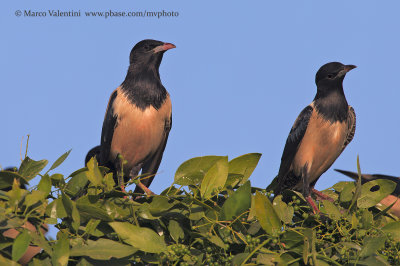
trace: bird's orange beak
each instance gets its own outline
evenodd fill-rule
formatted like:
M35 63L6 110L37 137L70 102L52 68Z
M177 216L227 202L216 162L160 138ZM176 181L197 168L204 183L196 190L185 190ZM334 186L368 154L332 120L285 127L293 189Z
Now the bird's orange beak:
M164 51L175 48L177 47L173 44L171 43L164 43L164 45L162 46L164 50Z
M153 51L155 53L156 53L169 50L170 49L176 48L176 46L174 44L170 43L165 43L161 45L154 48Z

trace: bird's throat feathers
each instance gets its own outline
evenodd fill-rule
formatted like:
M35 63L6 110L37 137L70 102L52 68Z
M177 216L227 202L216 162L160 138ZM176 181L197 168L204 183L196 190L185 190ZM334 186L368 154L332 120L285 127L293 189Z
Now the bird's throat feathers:
M152 106L158 110L162 105L166 98L168 93L164 87L161 82L159 73L157 68L148 68L136 69L131 66L128 71L127 75L124 81L121 85L121 89L128 99L140 109L145 110L147 107Z
M343 91L342 86L341 89L335 90L318 90L313 102L315 108L317 112L332 123L337 122L342 122L346 120L348 115L348 104Z

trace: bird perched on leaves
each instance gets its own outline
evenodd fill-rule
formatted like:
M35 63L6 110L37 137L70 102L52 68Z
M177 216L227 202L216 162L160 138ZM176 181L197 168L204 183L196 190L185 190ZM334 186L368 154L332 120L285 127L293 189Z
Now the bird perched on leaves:
M392 205L394 202L394 204L391 208L391 212L398 217L400 217L400 177L378 174L362 174L361 177L361 182L362 184L378 179L383 179L390 180L396 183L397 184L395 190L381 201L382 204L388 206ZM337 171L357 181L358 179L358 173L343 170L335 169L335 171Z
M111 95L103 123L99 156L99 165L113 166L117 173L124 173L118 176L118 182L124 192L124 183L130 179L137 176L140 170L147 175L139 184L148 193L152 193L147 188L151 183L159 167L172 124L172 113L170 96L160 80L159 67L165 51L176 47L175 45L154 40L142 40L134 46L130 54L130 65L125 79L122 83ZM137 186L134 192L142 192L142 189ZM123 161L127 163L122 165Z
M317 92L315 97L311 104L304 108L296 120L288 136L281 160L279 172L267 189L273 191L275 195L281 194L286 189L292 189L301 191L309 203L313 208L315 213L319 211L311 197L311 190L323 197L323 194L315 190L314 186L319 178L333 163L352 140L355 132L356 124L356 116L353 108L347 104L343 88L343 81L346 74L357 66L351 65L344 65L338 62L332 62L324 65L320 68L316 74L315 82L317 86Z

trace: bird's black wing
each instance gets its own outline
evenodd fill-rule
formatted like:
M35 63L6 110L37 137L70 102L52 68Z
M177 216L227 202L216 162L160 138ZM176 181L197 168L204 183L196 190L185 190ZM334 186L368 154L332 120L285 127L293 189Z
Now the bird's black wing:
M110 154L112 140L115 128L116 128L117 124L117 115L114 113L113 106L114 101L118 94L117 90L115 90L110 97L105 116L103 124L101 137L100 154L99 163L102 165L106 165L108 162Z
M278 175L267 188L269 190L277 190L279 185L283 182L290 169L290 167L301 142L304 136L311 116L314 108L310 105L304 108L297 118L291 130L287 139L283 153L281 159L281 163Z
M356 128L356 115L354 109L350 106L349 105L348 116L347 120L348 132L347 137L342 149L342 151L344 150L347 145L351 142L354 137Z
M400 178L398 177L386 175L378 174L362 174L361 177L362 184L363 184L370 181L378 179L383 179L390 180L396 183L397 185L395 189L392 193L394 195L400 195ZM334 170L343 174L357 181L358 179L358 173L354 172L337 169L334 169Z
M163 140L161 142L157 150L152 157L143 164L142 170L142 174L146 174L147 176L140 182L142 183L147 187L149 187L154 178L154 177L157 172L160 165L162 159L163 153L165 149L169 134L170 131L172 127L172 115L171 113L170 119L165 123L164 134ZM134 192L137 193L141 193L142 191L137 185Z

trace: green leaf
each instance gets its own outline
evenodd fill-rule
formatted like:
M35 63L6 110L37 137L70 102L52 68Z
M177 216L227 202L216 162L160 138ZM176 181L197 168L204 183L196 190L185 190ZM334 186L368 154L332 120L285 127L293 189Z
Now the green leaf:
M202 157L198 157L190 159L181 164L175 173L174 182L176 184L184 186L193 185L199 185L208 171L217 161L221 160L222 156L206 156Z
M309 258L310 257L312 257L313 261L314 261L318 260L316 258L317 255L315 246L316 238L316 231L310 228L306 228L303 230L304 238L303 257L303 261L307 266Z
M75 231L77 231L80 225L80 217L79 212L76 206L76 203L74 202L68 197L63 193L62 194L62 202L67 213L70 218L71 216L73 223L72 221L72 226Z
M300 261L300 257L296 259L292 256L291 252L286 252L280 255L278 263L279 262L281 263L277 265L283 265L298 266L303 265L305 264L301 264L297 261ZM301 252L300 254L302 254ZM293 263L294 262L296 263Z
M371 212L367 210L365 210L362 215L360 222L362 223L364 229L368 229L372 226L373 222L373 216Z
M25 230L17 236L13 244L12 249L12 258L14 261L18 261L23 255L26 251L28 247L31 240L31 238L27 230Z
M361 195L357 202L357 206L360 208L368 208L374 206L387 196L393 192L396 187L396 183L390 180L384 179L375 179L377 180L370 181L362 185Z
M372 255L374 256L370 256L364 259L359 261L358 265L373 266L378 266L376 265L383 266L391 266L391 264L389 264L387 260L378 255Z
M353 191L355 190L355 186L354 182L344 182L342 183L346 183L343 187L343 188L340 193L340 202L348 202L352 200L353 196Z
M243 179L243 175L239 174L236 174L228 173L227 182L226 180L225 187L230 187L228 186L234 187L238 184L239 184L242 179Z
M88 223L86 225L85 230L85 234L90 235L94 234L92 233L94 232L101 221L102 220L90 219Z
M0 189L11 187L14 181L14 179L18 180L21 184L27 184L28 182L20 175L18 173L6 171L0 171Z
M359 223L358 216L357 217L356 213L352 213L351 216L350 218L349 216L349 219L353 228L357 228L357 227Z
M275 210L281 221L287 224L292 222L293 217L294 213L294 209L292 206L288 206L285 202L282 201L282 195L278 195L280 196L275 197L273 201L273 206Z
M44 193L45 197L47 197L51 191L51 181L49 175L46 174L42 176L40 181L38 185L38 190L42 191Z
M174 206L173 204L169 203L169 198L168 198L164 196L155 196L152 198L152 202L149 204L148 208L151 214L154 215L158 216L167 211Z
M153 216L149 209L149 204L147 203L142 204L142 205L137 212L137 215L142 218L145 219L151 220L155 220L159 218L159 216Z
M235 158L229 162L229 173L244 175L240 183L241 184L245 183L252 173L256 167L261 157L261 153L249 153ZM232 184L232 186L233 186L237 184Z
M0 265L15 266L19 266L20 264L14 261L8 259L4 257L0 254Z
M27 192L27 190L23 189L20 188L20 184L19 183L15 178L12 187L12 188L10 191L6 192L6 194L9 198L9 203L11 206L15 206L19 204L23 199L24 196Z
M350 206L349 207L348 212L353 211L354 211L357 201L361 194L361 170L359 161L359 157L357 154L357 164L358 180L356 185L356 189L354 194L353 195Z
M136 252L138 249L128 245L122 244L118 242L107 239L100 238L96 241L88 240L87 244L83 244L79 245L73 247L70 252L70 256L74 257L81 256L86 256L98 260L109 260L113 257L119 259L117 258L122 258L130 255Z
M164 240L159 235L149 228L139 227L126 222L110 222L109 224L114 230L121 238L125 242L137 248L142 251L146 252L155 253L160 253L166 250L166 246Z
M227 179L228 173L228 157L223 157L219 160L207 171L201 184L200 191L203 198L207 199L211 197L219 188L224 186Z
M48 217L55 219L59 218L63 218L67 217L67 213L65 209L61 198L58 198L53 201L46 207L46 211L45 212Z
M241 186L229 197L228 198L223 205L220 212L222 221L223 220L232 220L236 217L242 214L251 207L251 190L250 181L247 181L246 183Z
M240 253L236 255L235 255L232 260L231 265L236 266L242 265L244 264L247 257L248 257L249 253Z
M181 226L178 222L174 220L170 220L169 222L168 229L173 240L177 243L178 243L180 239L184 239L184 232Z
M111 191L114 187L116 185L114 180L113 177L113 173L111 172L112 173L107 173L104 177L104 183L106 187L106 191Z
M219 247L225 249L225 245L221 238L215 235L211 235L206 237L208 241L209 241Z
M44 192L37 190L33 190L32 193L28 194L25 198L25 204L28 208L29 207L35 204L40 201L42 201L44 200L46 195L45 194Z
M267 254L259 253L257 257L256 261L258 265L276 265L277 261L278 263L280 259L279 257L279 254Z
M65 193L71 197L75 197L80 191L84 189L88 182L87 173L87 168L83 168L79 170L70 175L72 177L71 178L66 185L65 189Z
M46 160L35 161L31 159L28 157L26 157L21 164L19 169L18 174L26 178L28 181L37 176L44 168L48 163L48 161Z
M96 158L94 157L90 159L90 160L87 164L88 171L86 173L85 171L87 179L94 185L97 186L101 186L102 184L103 177L99 168L98 169L98 164Z
M29 264L29 266L52 266L50 258L41 259L41 260L34 258L33 259L33 264Z
M315 265L322 266L329 266L332 265L328 263L323 260L319 259L314 260L316 261Z
M48 171L50 171L56 168L63 163L66 158L67 158L71 151L70 149L69 151L68 151L59 157L53 164Z
M335 191L339 192L339 193L343 191L344 188L350 184L352 184L354 188L354 182L346 181L342 181L340 182L339 182L333 185L332 187Z
M190 209L190 213L188 219L196 221L201 219L206 216L205 215L203 208L199 205L193 204Z
M342 216L340 211L337 206L333 203L327 200L322 200L323 204L323 208L320 210L322 211L326 214L332 219L335 220L339 220L341 216Z
M255 196L253 195L251 195L251 208L250 206L249 214L247 220L249 221L253 220L256 215L255 200Z
M59 232L58 234L59 238L55 245L54 244L54 249L52 259L52 264L55 265L59 266L67 265L70 254L70 249L69 245L68 236L64 234Z
M109 222L113 220L107 212L107 211L99 207L94 204L82 203L78 202L76 205L80 215L83 218L87 220L94 219L99 219L106 222Z
M368 236L364 238L363 244L364 244L362 249L360 253L360 257L366 257L376 253L377 251L378 250L382 248L385 243L385 238L387 237L370 237Z
M351 248L358 251L361 251L362 248L357 244L352 242L342 242L341 244L345 247Z
M84 257L83 258L82 257L76 265L77 266L96 266L88 261L89 259ZM93 262L92 260L91 262Z
M53 186L60 187L60 185L63 185L65 181L64 180L64 176L62 174L54 173L56 174L52 174L50 177L51 182Z
M394 239L394 240L399 241L400 241L400 221L395 221L397 222L392 222L385 225L381 230L387 234L389 234L390 233Z
M280 231L281 225L279 217L276 213L271 203L267 197L259 192L256 192L255 199L255 205L256 215L262 227L267 233L271 235L275 235Z

